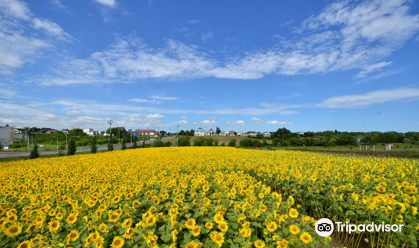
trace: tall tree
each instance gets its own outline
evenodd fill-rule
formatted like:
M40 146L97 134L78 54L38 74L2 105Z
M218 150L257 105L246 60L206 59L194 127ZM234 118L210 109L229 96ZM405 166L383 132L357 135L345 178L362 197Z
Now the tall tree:
M108 151L113 151L113 147L112 138L111 136L108 142Z
M38 146L36 143L31 151L30 156L31 159L37 158L39 157Z
M124 138L122 138L121 150L125 150L126 148L126 139Z
M96 153L97 151L97 147L96 143L97 145L97 140L96 136L93 136L91 148L91 153Z
M67 155L74 155L76 152L77 148L76 143L74 139L75 138L71 138L69 141L68 146Z

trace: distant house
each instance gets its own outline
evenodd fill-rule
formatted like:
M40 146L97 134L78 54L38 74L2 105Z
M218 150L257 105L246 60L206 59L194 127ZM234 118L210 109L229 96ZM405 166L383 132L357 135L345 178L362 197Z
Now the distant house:
M138 129L132 132L135 137L139 137L156 138L160 135L159 134L156 130L152 129Z
M271 137L271 133L269 132L265 132L264 131L263 136L269 138Z
M7 147L15 141L23 138L23 134L17 129L9 125L4 125L6 126L0 126L0 143L3 147Z
M224 132L224 131L218 134L221 136L228 136L228 132Z
M83 133L84 133L90 136L94 136L99 134L99 132L97 131L95 131L91 128L87 128L89 129L83 129Z
M50 128L40 128L38 132L40 134L52 134L57 132L57 130Z
M238 134L234 131L229 131L227 135L230 136L235 136Z
M256 137L258 133L254 131L249 131L245 133L245 136L252 137Z
M389 151L393 150L393 144L385 144L385 151Z
M205 130L201 128L199 128L194 132L194 136L205 136L206 134Z
M213 135L216 135L216 133L211 127L207 133L207 135L211 135L209 136Z

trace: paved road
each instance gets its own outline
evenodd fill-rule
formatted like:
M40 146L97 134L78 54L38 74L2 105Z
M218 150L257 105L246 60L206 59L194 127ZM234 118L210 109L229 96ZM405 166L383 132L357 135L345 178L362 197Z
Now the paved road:
M25 157L29 157L30 153L31 152L0 152L0 158L6 158ZM77 149L76 153L89 153L91 147L89 146L78 146ZM40 156L45 155L54 155L58 153L58 151L54 150L52 151L39 151ZM107 144L103 145L98 145L97 147L97 151L107 151ZM119 144L114 144L113 146L114 150L119 150L121 149L121 145ZM128 148L132 147L134 143L127 143L126 146ZM150 144L155 140L147 140L146 142L145 140L145 144ZM137 141L137 145L141 147L142 143L140 140L138 143Z

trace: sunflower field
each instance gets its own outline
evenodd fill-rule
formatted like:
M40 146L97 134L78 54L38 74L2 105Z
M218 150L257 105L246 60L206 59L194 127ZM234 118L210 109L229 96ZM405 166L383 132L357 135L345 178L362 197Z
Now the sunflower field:
M417 247L418 229L417 207L419 161L387 158L367 158L331 155L291 151L272 151L250 150L222 147L185 147L181 148L149 148L62 157L27 160L0 163L0 247L215 247L365 247ZM326 238L318 236L313 228L318 218L324 217L336 221L355 223L404 223L402 232L392 233L336 233Z

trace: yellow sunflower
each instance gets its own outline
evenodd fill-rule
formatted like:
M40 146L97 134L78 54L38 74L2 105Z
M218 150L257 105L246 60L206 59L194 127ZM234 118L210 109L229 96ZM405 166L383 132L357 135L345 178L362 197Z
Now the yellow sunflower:
M218 245L220 248L223 244L225 239L223 233L219 232L212 232L210 235L210 237L214 243Z
M18 247L16 248L29 248L33 247L32 243L29 241L25 241L21 243L20 243Z
M71 213L66 219L66 222L69 224L74 224L77 220L77 216Z
M49 222L48 227L49 231L54 234L57 233L57 232L60 227L60 222L56 220L53 220Z
M266 229L270 232L272 233L273 232L277 229L277 223L274 221L272 221L266 225Z
M122 237L118 236L114 237L114 238L111 245L112 248L119 248L123 247L123 246L125 242L125 241Z
M292 218L297 218L299 214L297 210L293 208L292 207L289 211L289 216Z
M22 230L22 225L19 223L13 223L13 224L6 228L5 228L4 232L7 236L12 237L16 236L20 234Z
M192 235L195 237L199 236L201 231L201 227L197 226L195 226L192 230Z
M68 242L71 242L69 241L73 242L79 239L80 235L80 233L76 230L72 230L67 236Z
M251 236L251 232L252 232L250 228L244 227L246 228L241 228L240 231L240 235L245 238L247 238Z
M299 233L300 231L299 227L295 225L291 225L289 228L289 229L291 233L291 234L295 235Z
M192 218L193 219L188 219L185 223L185 227L191 230L194 228L195 228L196 222L196 220Z
M266 247L266 246L265 242L259 239L255 241L254 242L254 246L257 248L262 248Z
M222 222L218 224L218 228L223 232L227 232L228 230L228 226L227 222Z
M300 239L303 243L308 244L312 242L312 237L308 232L304 232L300 235Z

